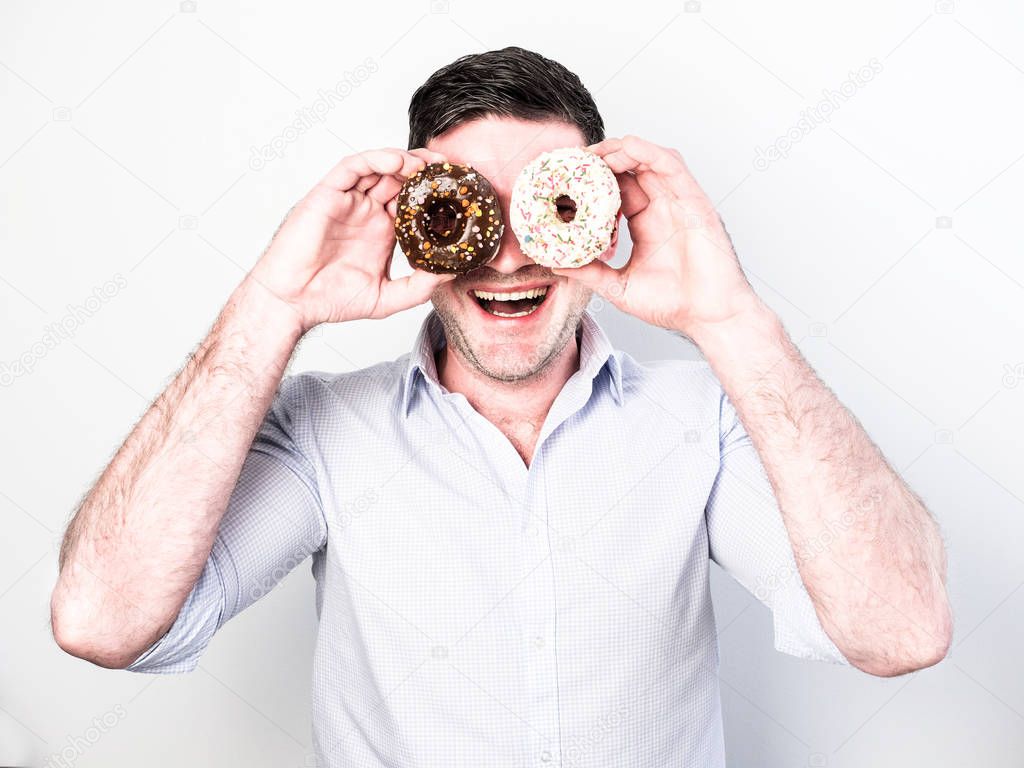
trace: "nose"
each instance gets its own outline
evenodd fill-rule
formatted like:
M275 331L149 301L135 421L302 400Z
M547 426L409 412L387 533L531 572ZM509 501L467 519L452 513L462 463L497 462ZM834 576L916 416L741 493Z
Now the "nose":
M522 252L519 242L510 224L510 193L503 190L498 193L498 201L501 206L504 224L504 229L498 253L492 261L488 262L487 266L498 272L506 274L511 274L524 267L537 264Z

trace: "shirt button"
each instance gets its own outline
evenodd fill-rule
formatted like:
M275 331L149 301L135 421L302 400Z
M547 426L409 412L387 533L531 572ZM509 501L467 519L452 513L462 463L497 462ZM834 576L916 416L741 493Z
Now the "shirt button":
M543 648L545 644L545 638L542 636L536 636L533 641L534 645L538 648Z
M530 535L535 537L539 535L539 528L535 524L531 524L528 528Z
M551 762L552 758L552 754L548 750L544 750L540 756L541 761L546 763Z

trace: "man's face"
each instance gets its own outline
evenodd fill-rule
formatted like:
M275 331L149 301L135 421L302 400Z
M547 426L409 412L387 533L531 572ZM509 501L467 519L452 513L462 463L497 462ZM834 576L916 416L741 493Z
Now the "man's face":
M592 292L575 281L555 275L523 254L508 220L513 185L522 167L543 152L558 148L584 145L587 141L576 126L560 122L535 122L503 117L487 117L465 123L428 142L427 148L441 153L451 162L471 165L492 183L506 224L498 255L490 262L438 287L430 298L444 326L447 340L464 364L489 378L510 382L530 379L543 371L572 338ZM522 302L514 304L493 301L481 303L474 291L511 293L543 288L546 292L534 310ZM487 310L485 305L505 314L530 313L506 318ZM611 258L613 246L601 258Z

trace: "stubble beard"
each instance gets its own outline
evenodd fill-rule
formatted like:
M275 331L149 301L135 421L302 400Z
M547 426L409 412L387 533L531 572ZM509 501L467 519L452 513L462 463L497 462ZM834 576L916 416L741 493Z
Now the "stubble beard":
M489 359L473 341L467 327L469 323L464 320L459 312L455 311L447 295L440 290L432 294L431 301L443 326L447 344L476 372L488 378L505 383L526 383L543 377L551 364L562 352L574 336L589 302L591 291L580 288L576 292L563 320L545 332L542 340L530 355L510 360L494 361Z

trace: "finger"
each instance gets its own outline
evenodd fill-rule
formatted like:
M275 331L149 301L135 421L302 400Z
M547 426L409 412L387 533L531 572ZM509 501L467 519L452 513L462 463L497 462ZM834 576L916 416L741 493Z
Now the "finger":
M392 176L383 176L366 192L371 198L380 203L385 204L389 203L398 193L403 185L404 181Z
M375 173L360 178L354 188L364 193L372 187L382 178L380 174Z
M404 163L398 175L404 179L413 175L424 167L426 163L418 156L409 152L403 152Z
M674 192L660 175L650 170L636 167L633 160L620 151L608 156L604 159L617 175L631 174L640 188L649 201L657 198L676 196ZM620 167L626 169L620 171Z
M678 175L681 169L680 165L669 166L659 161L656 168L651 163L639 159L629 152L623 147L604 156L604 160L615 173L633 172L634 173L651 172L667 179ZM674 156L671 161L678 163ZM672 171L671 173L665 171Z
M588 150L602 157L620 149L623 141L619 138L609 138L587 147Z
M405 159L399 150L370 150L345 157L321 180L324 185L340 191L350 191L364 177L376 174L391 174L399 172L405 163Z
M622 190L623 178L628 175L633 181L626 181L627 188L623 190L623 212L627 219L643 210L652 199L673 194L673 190L650 168L626 151L625 139L609 138L587 148L601 156L618 178ZM632 200L627 204L626 195L632 196ZM627 212L627 207L632 209Z
M380 297L380 316L385 317L400 311L426 302L437 287L456 278L456 274L434 274L418 269L414 269L412 274L402 278L386 280L382 286Z
M647 195L641 187L634 174L628 172L616 175L619 183L620 195L622 201L621 210L627 220L646 209L650 201Z
M424 160L408 151L390 148L386 149L370 150L346 157L339 162L325 177L322 183L340 191L348 191L354 188L361 178L375 174L408 177L424 166Z
M399 192L405 180L396 176L383 176L371 187L366 187L364 191L368 190L369 196L380 203L388 204ZM409 154L422 160L427 164L447 162L445 156L439 153L423 148L409 150ZM397 214L397 208L388 205L388 211L393 216Z
M417 148L408 151L413 155L422 159L427 163L442 163L447 161L447 159L443 154L424 148Z
M625 136L622 140L621 152L634 159L638 165L662 175L670 176L679 174L684 171L685 167L679 156L667 148L653 143L635 136Z
M617 305L624 292L623 272L599 260L594 260L583 266L574 268L551 268L552 272L557 275L564 276L579 282L599 295Z
M622 139L621 147L605 157L605 161L617 172L632 170L636 172L650 171L658 175L664 186L678 195L683 195L699 193L699 188L689 171L682 156L677 150L661 146L634 136L627 136Z

